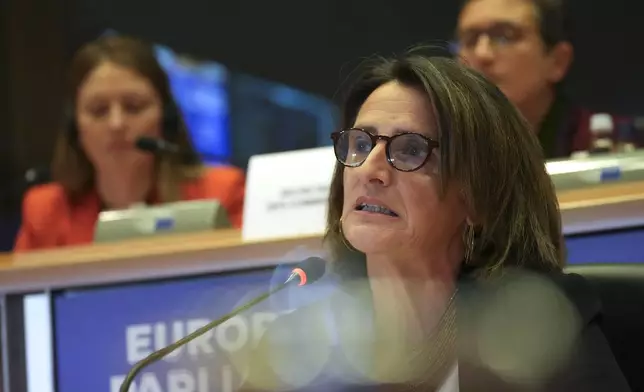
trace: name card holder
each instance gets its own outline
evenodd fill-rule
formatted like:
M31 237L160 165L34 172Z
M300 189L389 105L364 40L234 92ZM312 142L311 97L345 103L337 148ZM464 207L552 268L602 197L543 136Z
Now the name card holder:
M324 232L327 209L327 201L332 177L336 161L332 147L317 148L251 156L248 166L242 235L243 240L261 240L312 235L320 235Z

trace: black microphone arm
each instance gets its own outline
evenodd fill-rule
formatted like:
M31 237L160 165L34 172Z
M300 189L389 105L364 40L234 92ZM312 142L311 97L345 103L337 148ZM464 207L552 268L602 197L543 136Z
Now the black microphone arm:
M131 385L138 374L146 367L160 360L174 351L201 336L237 315L264 301L274 294L295 283L301 286L312 283L317 280L323 275L326 264L324 260L318 257L311 257L298 264L285 282L257 297L245 304L236 308L226 315L207 324L173 343L163 348L152 353L145 358L136 363L130 370L121 385L119 392L128 392Z

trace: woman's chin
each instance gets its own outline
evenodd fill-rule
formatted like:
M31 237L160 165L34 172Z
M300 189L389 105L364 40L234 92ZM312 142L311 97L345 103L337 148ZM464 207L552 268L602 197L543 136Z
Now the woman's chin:
M348 241L354 248L363 253L368 254L375 254L389 252L394 248L396 243L400 242L395 240L397 236L390 229L377 225L360 225L349 228L345 228L345 234Z

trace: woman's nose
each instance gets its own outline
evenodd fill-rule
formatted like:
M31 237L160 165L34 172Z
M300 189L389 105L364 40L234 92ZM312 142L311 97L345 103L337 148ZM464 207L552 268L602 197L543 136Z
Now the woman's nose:
M126 121L125 114L121 107L116 106L111 108L108 119L108 124L111 130L118 131L122 130L124 128Z
M378 183L384 186L388 186L391 182L392 170L394 170L387 161L386 150L385 143L378 143L369 154L363 164L359 167L365 183Z

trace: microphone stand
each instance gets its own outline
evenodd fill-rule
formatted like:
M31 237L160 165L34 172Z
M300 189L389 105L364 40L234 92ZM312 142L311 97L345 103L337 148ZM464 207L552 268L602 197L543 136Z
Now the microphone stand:
M219 319L214 320L200 328L171 344L159 350L152 353L135 364L128 373L119 390L121 392L127 392L135 378L145 367L160 360L182 346L205 334L207 332L237 315L262 302L267 299L272 295L286 288L289 284L294 282L299 275L294 271L285 282L263 294L257 297L245 304L236 308L232 311Z

